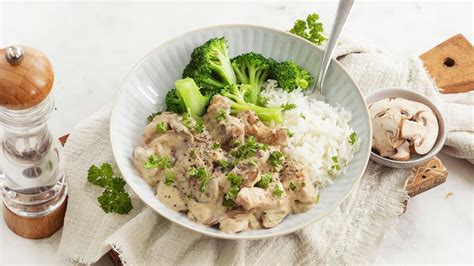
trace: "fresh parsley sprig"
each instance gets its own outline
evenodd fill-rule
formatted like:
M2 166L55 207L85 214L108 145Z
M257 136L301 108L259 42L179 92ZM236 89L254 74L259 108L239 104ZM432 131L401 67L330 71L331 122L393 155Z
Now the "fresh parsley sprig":
M165 133L168 129L168 124L165 122L159 122L158 124L157 122L156 129L157 133Z
M192 167L188 170L187 174L189 177L196 178L199 180L200 184L200 192L205 192L205 188L211 178L207 173L204 167L194 168L196 167Z
M97 199L100 204L100 207L107 213L111 212L121 214L128 214L133 207L130 196L124 189L126 182L119 176L114 174L112 167L109 163L104 163L99 167L92 165L88 170L88 174L87 176L88 182L101 187L105 189L101 195Z
M172 167L171 166L171 161L169 157L167 156L159 157L153 154L154 155L149 156L148 160L144 162L144 168L148 169L159 168L163 169Z
M280 165L284 159L284 154L282 152L278 151L273 151L270 155L268 159L268 163L272 166L276 167Z
M357 142L358 138L357 134L354 132L353 132L349 135L348 142L352 145L353 145Z
M237 196L240 190L240 186L243 182L243 178L240 176L233 173L229 173L227 176L228 181L229 181L231 186L229 190L225 193L223 205L227 207L232 207L233 205L233 201Z
M280 106L282 109L282 111L286 111L294 109L298 106L297 105L292 103L285 103L287 104L283 104Z
M311 42L319 46L325 41L327 40L327 37L323 34L324 30L323 24L319 20L319 14L313 13L307 16L306 20L299 19L295 21L294 25L289 31L289 32L299 36L306 39Z
M256 186L264 189L268 188L269 184L272 182L272 178L271 174L263 174L262 173L261 178L256 184Z
M268 145L266 144L261 143L257 143L255 137L251 136L249 138L248 136L246 143L237 147L236 149L231 152L232 156L233 156L238 159L246 159L255 156L258 150L262 150L264 151L268 149Z

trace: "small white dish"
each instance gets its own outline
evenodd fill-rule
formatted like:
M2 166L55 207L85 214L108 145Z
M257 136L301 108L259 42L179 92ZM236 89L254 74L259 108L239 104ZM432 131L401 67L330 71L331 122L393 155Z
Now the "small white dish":
M362 176L369 160L372 136L370 118L364 99L358 87L350 76L337 61L333 60L325 80L325 98L328 103L341 106L352 113L351 126L361 140L360 148L347 168L345 174L336 178L333 185L320 190L320 201L310 211L287 216L281 224L273 228L252 230L234 234L225 233L214 227L209 227L192 222L185 214L171 210L159 201L155 196L155 191L139 175L132 163L133 152L142 137L146 123L146 117L153 112L164 109L165 105L164 99L168 90L174 86L174 81L180 78L184 67L188 64L192 50L211 38L224 36L228 41L230 57L252 51L279 61L291 60L307 69L313 77L317 76L323 51L308 41L304 39L284 31L254 25L223 25L192 31L165 42L145 56L131 71L122 83L114 102L110 125L111 145L118 166L127 183L142 200L163 217L191 230L213 237L229 239L260 239L287 234L303 228L320 219L342 203Z
M422 95L414 91L400 88L390 88L388 89L383 89L375 92L365 97L367 105L381 99L398 97L417 102L427 105L434 113L438 121L439 130L437 139L431 151L424 155L419 155L412 153L410 159L406 161L399 161L383 157L371 150L371 159L376 162L383 165L394 168L411 168L415 166L423 164L440 152L445 143L447 131L444 117L433 101Z

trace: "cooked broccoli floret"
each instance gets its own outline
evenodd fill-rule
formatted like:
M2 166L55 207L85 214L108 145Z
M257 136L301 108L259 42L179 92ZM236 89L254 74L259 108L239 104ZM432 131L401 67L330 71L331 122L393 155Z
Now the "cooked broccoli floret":
M183 78L189 77L194 79L197 85L202 88L204 93L208 95L214 95L225 86L236 83L236 77L231 65L231 64L228 54L228 49L225 38L212 38L202 45L194 49L191 55L191 59L189 63L183 71Z
M220 94L228 98L232 101L231 104L231 113L235 114L243 111L250 110L254 111L262 121L267 122L274 121L280 123L282 120L282 109L278 107L263 107L250 103L246 101L245 96L248 92L248 91L252 90L252 86L247 84L235 85L237 84L233 84L225 87L220 93Z
M304 90L308 88L311 82L312 78L308 71L302 68L298 65L290 61L287 61L275 64L274 64L271 69L270 77L277 80L280 87L289 92L290 92L298 88L298 87Z
M166 105L166 111L173 112L180 114L186 112L186 108L183 101L181 99L178 95L176 89L171 89L167 94L165 99Z
M276 62L272 59L268 59L261 55L253 52L243 54L236 57L231 60L232 66L235 72L238 82L244 84L248 84L252 86L252 89L247 93L246 98L247 101L254 104L257 104L259 97L263 84L267 79L270 72L270 67Z
M203 96L200 91L199 87L198 87L193 79L189 78L179 80L175 81L176 93L182 101L183 105L185 106L185 110L193 117L197 118L202 116L206 112L206 108L209 104L210 98L209 96Z

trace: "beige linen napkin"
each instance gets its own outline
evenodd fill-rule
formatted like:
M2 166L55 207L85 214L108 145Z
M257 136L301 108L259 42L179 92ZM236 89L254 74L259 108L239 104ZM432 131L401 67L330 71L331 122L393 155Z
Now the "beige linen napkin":
M403 208L401 204L407 197L403 188L406 179L409 175L409 170L392 169L370 162L360 183L342 205L321 220L293 234L260 241L231 241L210 238L183 228L168 221L143 204L129 188L134 208L128 215L106 214L100 209L96 199L102 190L86 182L87 168L92 164L100 164L105 161L114 162L109 139L109 124L110 108L105 108L80 124L72 131L65 149L67 159L66 170L69 188L69 200L60 247L60 252L70 261L85 263L94 263L111 248L116 250L125 264L161 265L179 264L184 265L236 264L263 265L319 264L337 264L369 263L373 261L380 243L393 225ZM402 87L415 90L441 103L441 99L424 70L420 61L416 58L407 59L394 57L370 46L348 43L340 46L336 56L355 79L364 94L388 87ZM458 138L450 132L449 138L456 153L472 159L472 143L472 135L467 135ZM461 132L472 134L472 127Z

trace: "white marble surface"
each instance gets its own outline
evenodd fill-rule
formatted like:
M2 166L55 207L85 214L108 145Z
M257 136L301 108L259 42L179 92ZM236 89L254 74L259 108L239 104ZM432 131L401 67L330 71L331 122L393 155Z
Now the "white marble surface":
M0 43L2 47L13 43L26 44L40 49L49 56L55 68L56 78L54 90L57 106L51 118L51 129L57 136L66 133L77 123L111 101L123 77L145 53L167 39L195 28L214 24L233 23L248 23L288 29L294 20L314 11L319 13L325 25L331 25L336 6L335 2L316 2L258 3L247 2L221 3L111 3L31 3L3 2L0 7ZM376 263L473 263L473 166L464 161L440 155L449 171L448 182L409 201L408 212L399 218L397 229L384 239ZM462 33L472 41L473 19L473 2L410 2L402 1L366 2L358 1L343 37L351 39L367 40L393 53L404 56L418 55L456 33ZM0 218L0 264L35 264L44 263L59 264L64 263L56 252L60 232L48 239L36 241L21 239L8 230ZM111 264L106 257L99 263L104 265ZM448 191L454 194L447 198Z

